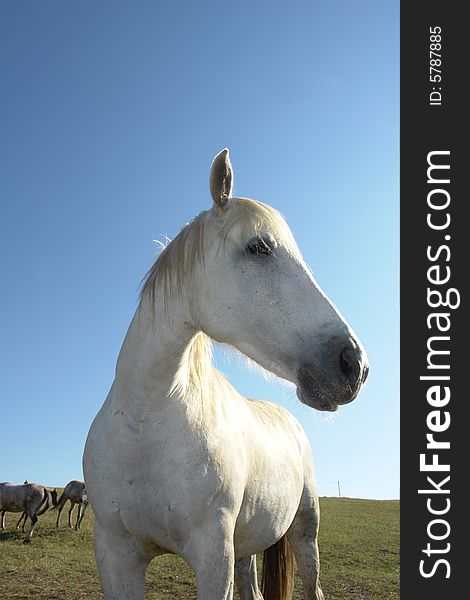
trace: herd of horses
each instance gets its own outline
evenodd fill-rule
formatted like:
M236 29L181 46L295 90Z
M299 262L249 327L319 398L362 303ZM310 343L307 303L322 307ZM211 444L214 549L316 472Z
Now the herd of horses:
M39 516L43 515L48 509L57 510L56 528L60 526L60 515L66 503L70 500L70 507L68 513L68 526L72 529L72 515L75 505L78 506L75 530L79 529L89 504L84 482L76 480L69 481L59 498L56 488L52 489L36 483L30 483L26 480L23 484L18 485L7 482L0 483L0 529L5 530L5 512L22 513L16 525L17 530L21 527L24 533L27 519L31 520L31 526L24 539L24 543L30 543Z

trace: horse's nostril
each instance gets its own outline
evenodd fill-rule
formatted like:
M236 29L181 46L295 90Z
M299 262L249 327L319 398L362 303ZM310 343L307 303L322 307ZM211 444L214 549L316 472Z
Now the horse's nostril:
M351 386L355 387L364 383L368 375L369 369L367 362L361 359L361 354L353 346L347 346L342 351L339 358L340 366L342 372L346 377Z
M340 355L340 366L342 371L346 377L350 377L354 370L354 359L352 355L352 351L348 348L344 348Z

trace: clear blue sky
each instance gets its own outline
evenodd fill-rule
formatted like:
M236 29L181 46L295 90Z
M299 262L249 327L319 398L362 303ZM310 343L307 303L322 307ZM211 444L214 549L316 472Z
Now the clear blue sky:
M229 360L217 353L218 365L242 393L284 403L301 421L311 438L321 495L336 495L338 479L344 495L379 498L399 497L398 216L398 109L399 1L322 1L197 2L117 1L3 1L0 5L0 68L1 72L0 193L1 336L0 341L0 480L63 485L72 478L82 478L81 457L87 431L112 382L116 357L137 303L139 282L158 253L152 239L174 236L196 213L211 206L208 177L211 159L223 146L229 146L235 171L235 195L250 196L273 205L285 215L319 283L343 313L367 349L372 369L367 385L360 397L329 419L299 404L294 393L245 370L236 358Z

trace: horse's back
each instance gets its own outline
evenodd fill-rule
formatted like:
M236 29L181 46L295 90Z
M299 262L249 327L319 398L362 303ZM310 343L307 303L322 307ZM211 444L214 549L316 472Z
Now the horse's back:
M30 506L37 505L39 506L42 502L46 493L43 485L32 483L18 485L9 483L0 484L0 509L9 512L17 512L26 511Z
M311 446L306 433L297 419L284 407L271 401L252 399L244 399L253 418L245 422L250 434L246 444L255 452L262 451L269 461L278 455L287 456L289 460L301 465L302 472L312 468L313 463Z
M307 448L310 452L310 445L305 432L298 420L287 409L280 405L271 401L255 399L245 399L256 422L265 424L263 425L269 429L269 433L280 430L284 431L287 436L292 436L298 445L299 450L303 451Z

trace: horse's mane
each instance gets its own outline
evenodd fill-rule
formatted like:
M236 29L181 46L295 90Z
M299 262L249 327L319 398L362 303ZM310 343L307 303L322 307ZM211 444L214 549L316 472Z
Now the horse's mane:
M183 228L179 233L163 250L144 278L141 290L141 303L145 296L150 298L152 306L155 306L156 290L161 289L163 293L163 311L167 312L174 294L181 295L185 287L193 285L192 277L197 263L204 263L205 230L211 217L216 217L210 209L201 213ZM222 247L232 231L237 230L240 240L247 241L257 235L269 232L280 246L297 260L302 261L301 253L285 220L277 210L256 200L245 198L232 198L223 216L218 222L220 243ZM210 395L208 387L225 379L212 365L212 341L204 332L198 332L187 347L180 367L176 375L172 391L185 395L190 391L197 391L199 396Z

